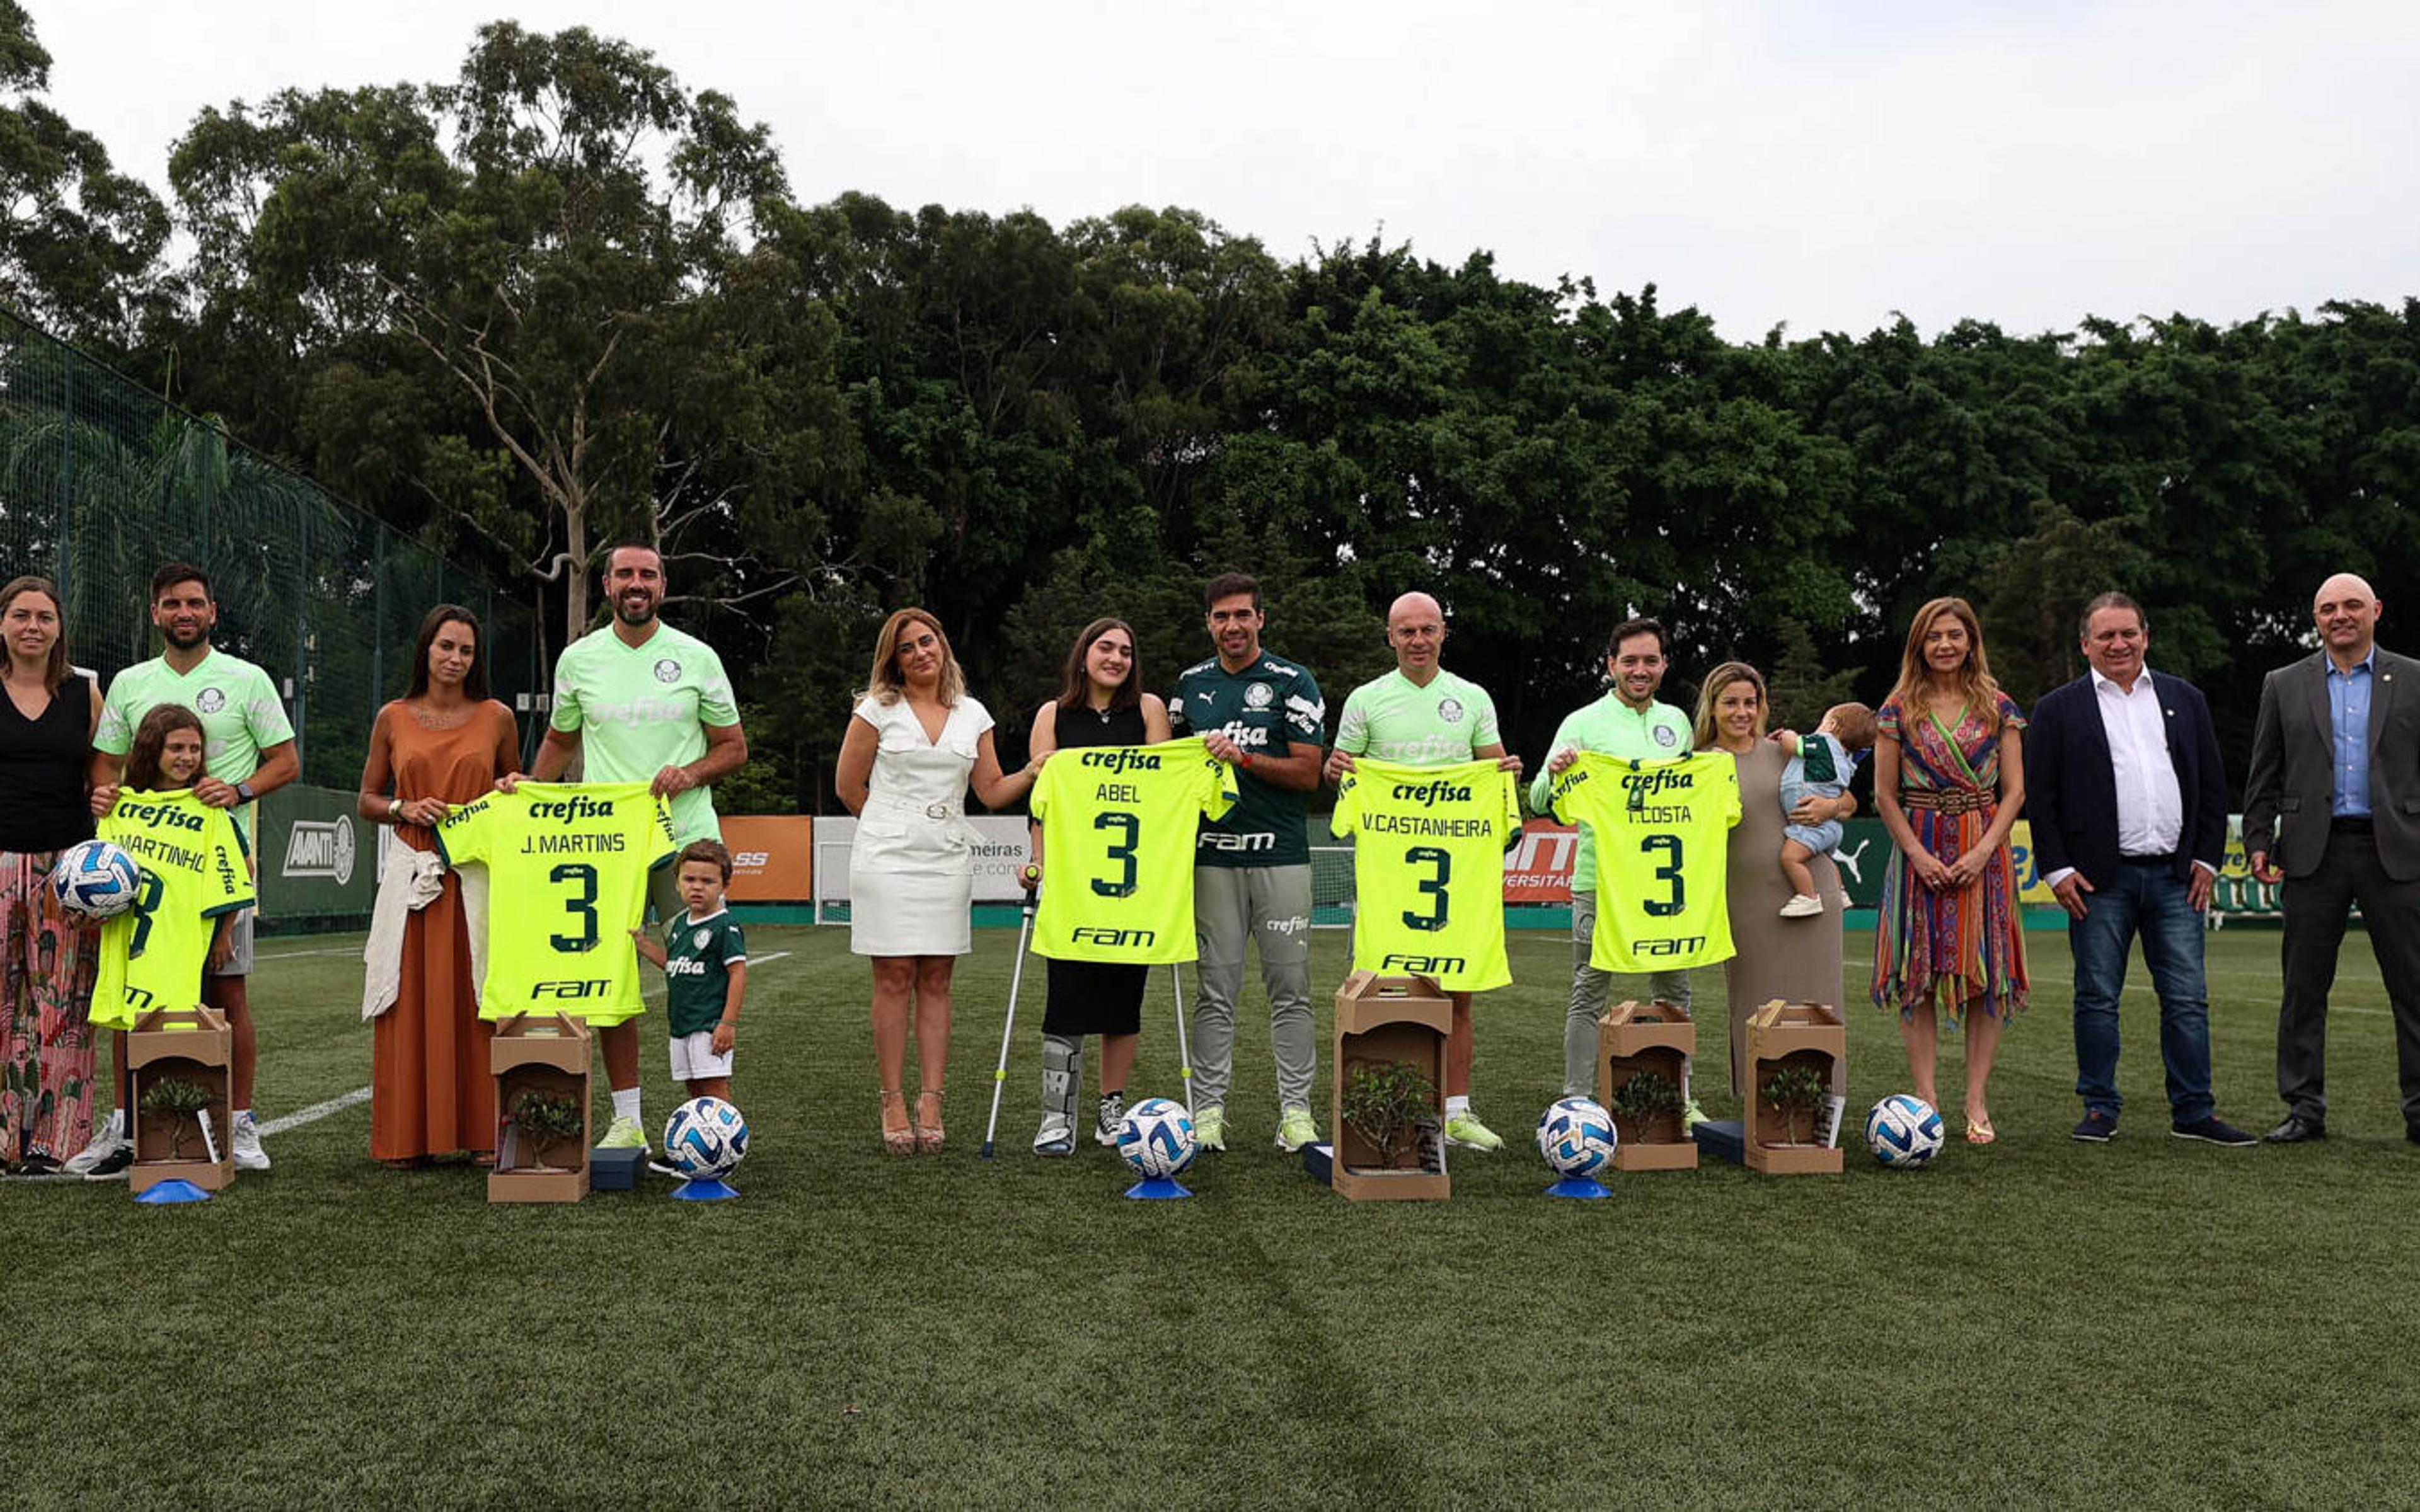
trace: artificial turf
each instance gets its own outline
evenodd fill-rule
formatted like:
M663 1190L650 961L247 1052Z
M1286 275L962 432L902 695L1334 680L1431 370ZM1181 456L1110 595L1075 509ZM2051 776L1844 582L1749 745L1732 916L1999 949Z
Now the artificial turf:
M1127 1203L1115 1153L1085 1143L1071 1160L1032 1157L1040 987L1029 972L993 1163L977 1159L1015 934L986 930L959 972L947 1152L899 1160L879 1150L862 969L839 930L760 928L745 1020L734 1091L754 1132L737 1203L673 1203L662 1181L563 1207L490 1207L469 1167L395 1174L368 1161L365 1104L271 1138L276 1169L191 1208L138 1208L122 1184L0 1183L8 1284L0 1367L16 1387L0 1496L31 1504L488 1504L1303 1506L1318 1505L2409 1504L2420 1496L2420 1270L2412 1251L2420 1149L2403 1141L2385 1000L2362 937L2348 940L2331 1034L2331 1139L2318 1146L2226 1150L2168 1138L2150 995L2130 990L2120 1137L2077 1146L2064 939L2031 935L2036 1005L2008 1033L1994 1089L1998 1145L1952 1145L1930 1170L1885 1173L1854 1149L1842 1178L1767 1178L1729 1166L1614 1176L1612 1201L1551 1202L1527 1134L1557 1088L1569 943L1515 933L1515 986L1481 998L1478 1107L1510 1141L1497 1156L1454 1155L1449 1203L1345 1203L1269 1146L1275 1114L1257 987L1243 1017L1229 1152L1196 1165L1191 1202ZM365 1084L369 1054L349 940L266 940L253 987L263 1047L260 1113L272 1119ZM2276 935L2236 928L2211 937L2219 1112L2256 1132L2271 1123ZM1852 1115L1905 1082L1896 1026L1866 1004L1855 966L1848 983ZM1165 974L1155 978L1134 1094L1179 1092ZM1719 1117L1729 1078L1718 972L1704 974L1699 1085ZM1314 980L1330 990L1344 973L1341 932L1314 937ZM675 1102L654 1038L644 1057L651 1121Z

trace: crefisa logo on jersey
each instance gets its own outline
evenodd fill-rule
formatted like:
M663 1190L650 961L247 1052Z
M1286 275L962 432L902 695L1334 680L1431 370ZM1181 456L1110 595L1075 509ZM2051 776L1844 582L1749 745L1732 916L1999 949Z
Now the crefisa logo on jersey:
M1437 706L1437 713L1440 718L1449 723L1458 723L1463 719L1466 711L1464 705L1457 700L1450 696L1441 700Z
M1442 803L1469 803L1472 799L1472 788L1439 779L1419 784L1398 783L1391 788L1394 801L1432 805Z
M204 688L195 698L195 707L200 714L215 715L225 708L226 701L223 690L215 687Z
M1083 766L1107 768L1112 774L1134 770L1161 770L1162 757L1128 748L1095 748L1085 752L1081 759Z
M678 682L681 671L680 664L673 658L668 657L658 660L654 665L653 671L658 682L669 685Z
M290 828L282 872L287 878L321 877L332 879L341 886L349 882L355 865L357 842L350 817L342 815L332 821L296 821Z

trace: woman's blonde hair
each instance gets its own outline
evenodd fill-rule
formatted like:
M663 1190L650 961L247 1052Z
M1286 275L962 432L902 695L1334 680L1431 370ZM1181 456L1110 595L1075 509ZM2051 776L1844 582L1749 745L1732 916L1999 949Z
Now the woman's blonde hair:
M2000 723L1999 687L1990 672L1979 622L1969 602L1959 596L1942 596L1927 602L1916 612L1906 640L1899 677L1888 698L1907 717L1916 714L1919 697L1931 686L1931 674L1924 655L1924 641L1931 625L1945 613L1959 619L1970 639L1967 658L1954 678L1968 711L1988 729L1996 730Z
M954 656L946 633L936 617L920 608L909 607L894 611L885 622L876 639L868 686L859 695L887 706L896 702L906 687L897 665L897 653L900 637L908 625L914 623L931 628L939 642L943 664L938 690L944 705L954 705L966 689L963 671Z
M1755 687L1758 697L1757 738L1761 740L1765 736L1770 710L1768 691L1763 678L1750 664L1734 660L1720 664L1707 674L1700 687L1695 710L1693 749L1705 750L1716 745L1719 733L1715 724L1715 702L1721 692L1733 682L1747 682Z

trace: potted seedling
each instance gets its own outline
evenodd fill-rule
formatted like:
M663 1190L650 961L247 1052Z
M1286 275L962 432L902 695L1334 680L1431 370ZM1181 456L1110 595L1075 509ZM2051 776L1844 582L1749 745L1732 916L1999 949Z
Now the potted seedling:
M577 1160L567 1164L555 1161L551 1155L566 1141L578 1142L584 1134L585 1121L582 1104L568 1093L533 1087L519 1093L511 1104L510 1115L517 1130L527 1144L533 1165L559 1168L576 1168Z
M1662 1073L1652 1070L1636 1072L1614 1092L1608 1109L1615 1119L1622 1142L1669 1142L1682 1137L1680 1123L1684 1104L1680 1087Z
M1343 1120L1377 1156L1375 1169L1386 1171L1422 1171L1439 1124L1435 1084L1410 1062L1396 1060L1357 1060L1347 1068L1342 1111Z
M1765 1080L1761 1089L1764 1101L1778 1116L1783 1138L1769 1142L1788 1147L1812 1144L1817 1118L1829 1099L1829 1084L1822 1072L1807 1064L1782 1065Z
M142 1094L139 1101L140 1111L169 1121L169 1161L186 1160L184 1146L188 1134L199 1133L199 1121L216 1101L214 1091L203 1083L183 1077L169 1077L154 1081Z

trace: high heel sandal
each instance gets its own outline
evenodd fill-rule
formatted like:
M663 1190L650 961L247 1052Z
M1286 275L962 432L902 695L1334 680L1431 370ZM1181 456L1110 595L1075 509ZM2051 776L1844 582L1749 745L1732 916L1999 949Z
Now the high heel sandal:
M937 1088L927 1088L920 1091L917 1106L915 1147L920 1152L934 1153L942 1149L946 1134L941 1119L943 1090ZM930 1109L929 1118L926 1112L928 1102Z
M885 1088L879 1091L881 1113L881 1132L884 1147L889 1153L902 1156L910 1154L916 1149L916 1134L909 1122L904 1090Z

